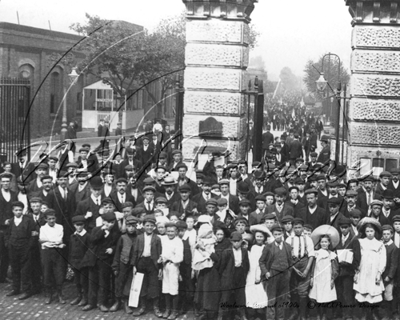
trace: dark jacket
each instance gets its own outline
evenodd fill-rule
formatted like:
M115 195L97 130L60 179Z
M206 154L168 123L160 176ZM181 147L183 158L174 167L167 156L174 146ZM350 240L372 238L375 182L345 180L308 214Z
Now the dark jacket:
M81 267L81 263L89 247L90 241L89 242L90 234L86 233L82 236L78 235L74 233L70 237L68 261L72 268L76 269L80 269Z
M385 244L387 258L386 267L382 275L382 276L383 281L388 276L391 280L395 277L397 269L397 264L398 260L399 250L393 242L391 244L387 246Z
M81 264L81 267L94 267L98 259L103 261L107 263L111 266L113 258L113 254L107 254L106 251L109 247L115 252L117 242L121 234L114 228L112 229L107 237L105 237L105 231L100 227L95 227L92 231L90 235L89 249L86 252Z
M234 282L232 278L234 273L235 263L233 251L232 247L222 252L221 262L219 266L219 272L221 279L221 290L231 290ZM249 265L248 251L241 247L242 253L242 265L243 269L245 275L247 275L250 266ZM243 284L243 290L246 283L246 278L242 278L240 282Z
M264 278L267 272L271 272L271 268L275 259L277 255L284 253L285 254L288 265L290 266L292 262L292 258L291 254L292 248L290 244L286 243L286 241L282 241L282 251L276 246L275 241L273 242L265 245L261 256L259 260L259 263L261 271L261 277ZM281 271L283 270L278 270Z
M154 233L152 234L151 245L151 258L156 268L159 269L160 265L157 262L161 254L161 239ZM140 234L137 238L135 243L132 257L131 261L131 265L136 266L139 260L143 253L144 247L144 234Z

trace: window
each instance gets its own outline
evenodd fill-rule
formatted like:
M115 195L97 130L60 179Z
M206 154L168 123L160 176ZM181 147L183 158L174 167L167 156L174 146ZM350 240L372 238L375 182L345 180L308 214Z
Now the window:
M50 111L51 115L56 113L60 103L60 91L61 87L60 78L61 78L59 73L55 72L54 71L51 75L50 80Z
M96 90L97 92L96 100L97 110L100 111L112 111L113 107L113 90Z

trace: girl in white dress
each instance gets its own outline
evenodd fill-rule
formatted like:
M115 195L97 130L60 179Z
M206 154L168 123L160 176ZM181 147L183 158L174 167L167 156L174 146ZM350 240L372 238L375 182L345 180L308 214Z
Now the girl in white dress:
M362 313L362 319L366 318L366 314L372 310L372 316L374 320L379 319L378 310L378 305L382 300L382 294L384 290L384 286L382 278L382 274L386 266L386 249L384 244L378 240L380 237L381 227L378 221L372 218L366 217L360 221L360 225L359 232L360 238L359 240L361 252L361 259L359 267L354 276L354 289L356 293L355 299L362 305L360 309Z
M315 260L311 275L312 275L310 283L311 289L309 293L309 298L315 300L319 303L324 304L334 301L338 298L337 297L335 285L335 280L338 275L339 267L336 254L330 250L331 244L331 240L329 235L322 235L319 243L320 249L315 251ZM318 310L321 318L324 319L328 319L332 318L330 312L331 308L322 305Z
M256 318L256 313L260 313L265 314L265 309L268 305L268 301L267 294L262 281L261 280L261 271L259 263L259 260L262 254L265 245L264 244L266 240L266 235L260 231L256 231L254 235L255 237L255 242L250 251L249 256L250 268L247 276L245 292L246 296L246 305L248 309L249 316L252 320Z

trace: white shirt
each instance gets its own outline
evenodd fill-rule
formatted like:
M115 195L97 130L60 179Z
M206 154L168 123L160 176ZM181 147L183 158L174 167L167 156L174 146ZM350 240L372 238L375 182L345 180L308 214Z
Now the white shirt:
M40 214L41 213L36 214L32 213L32 215L34 222L37 222L39 220Z
M3 190L5 189L1 189L2 195L4 199L8 202L11 200L11 193L8 191Z
M168 193L165 193L166 198L168 201L174 196L174 192L172 193L170 194L172 195L168 195Z
M50 227L47 223L43 226L41 226L39 236L40 241L48 241L62 243L63 235L64 235L63 230L63 226L59 224L55 223L54 227Z
M87 183L86 181L83 185L79 184L78 187L78 191L80 192L86 187Z
M150 257L151 255L151 242L153 234L149 235L146 234L148 233L144 233L144 248L143 252L142 257Z
M79 234L76 230L74 233L75 235L84 236L87 232L84 228Z
M308 208L309 212L312 214L315 212L318 206L315 206L313 209L309 207Z
M311 237L303 235L299 237L295 235L294 235L287 238L286 242L292 246L292 256L300 258L304 257L306 250L307 252L307 256L309 257L313 257L315 256L314 249L314 245L312 240Z
M111 186L107 184L105 184L104 187L104 192L107 198L109 196L112 190L112 186Z
M350 235L350 233L348 233L347 236L342 235L341 239L342 243L342 247L343 245L344 247L345 243L349 237Z
M22 221L22 214L21 217L17 218L18 217L14 217L14 223L17 227Z
M400 237L399 233L395 232L394 233L394 242L397 248L399 248L400 246Z
M205 200L209 200L211 198L211 194L208 194L208 195L203 192L202 191L202 195Z
M60 193L63 198L63 199L67 199L67 196L68 192L66 187L65 189L60 186L58 186Z
M18 196L18 201L21 201L24 205L23 214L26 214L29 207L28 204L28 199L27 194L22 194L24 193L19 192L17 198Z
M43 186L43 185L40 179L38 178L37 177L36 183L39 189L40 188Z
M392 183L395 189L397 189L399 185L400 181L394 182L392 179Z
M118 198L121 204L124 203L125 203L126 196L125 193L122 194L118 192Z
M242 251L240 247L238 250L234 249L233 250L235 265L235 267L240 267L242 264Z
M96 199L92 193L91 198L96 205L101 205L101 196L97 197Z

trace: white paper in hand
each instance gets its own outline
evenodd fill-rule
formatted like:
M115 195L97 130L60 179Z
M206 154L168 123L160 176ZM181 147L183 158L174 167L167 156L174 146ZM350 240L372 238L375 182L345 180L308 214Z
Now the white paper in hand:
M136 272L136 274L133 274L132 284L131 286L129 298L129 306L132 307L138 307L140 294L144 276L144 275L145 274Z

